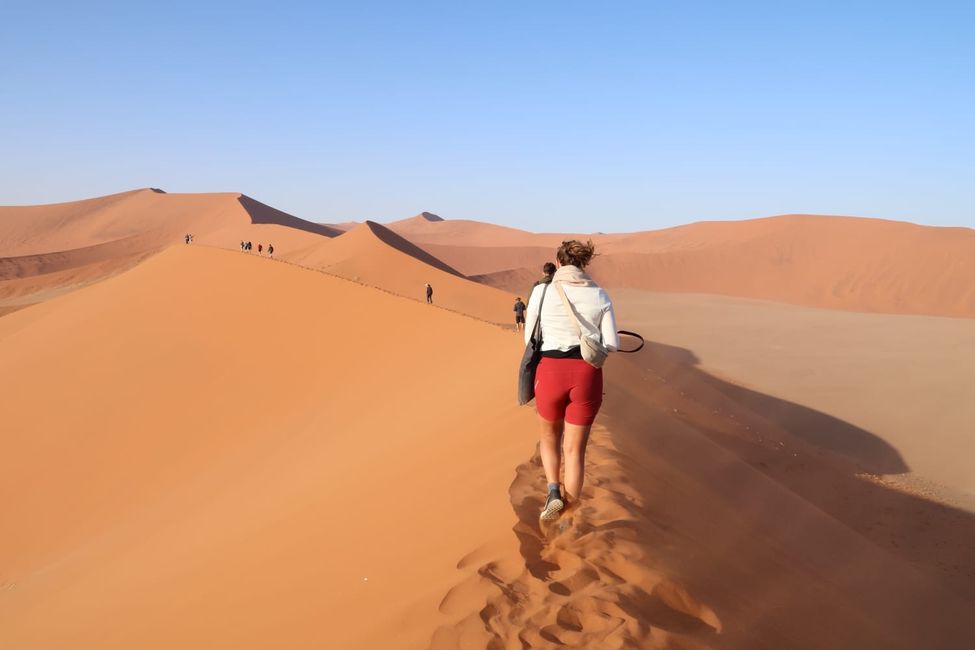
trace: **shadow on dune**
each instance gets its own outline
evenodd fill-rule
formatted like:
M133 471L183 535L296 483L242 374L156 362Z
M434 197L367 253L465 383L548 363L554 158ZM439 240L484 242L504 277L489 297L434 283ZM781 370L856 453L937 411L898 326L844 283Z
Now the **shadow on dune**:
M476 625L489 647L588 647L801 649L882 647L903 649L968 647L975 636L968 623L975 615L975 515L889 486L871 473L898 474L908 470L898 451L872 433L823 413L738 386L706 374L691 351L650 341L641 353L613 360L606 368L606 400L590 442L584 498L551 527L538 524L546 481L537 454L518 467L509 491L516 520L513 530L525 568L515 579L501 580L488 562L474 577L485 594L485 608L457 622L458 627ZM447 627L441 630L433 648L457 647Z
M374 236L385 244L398 251L436 268L462 278L466 278L463 274L408 240L383 225L367 220L364 225L371 231Z
M700 381L724 395L734 403L770 421L783 430L822 450L841 455L858 466L860 472L880 475L899 474L910 471L896 449L880 438L865 430L822 412L747 389L732 383L723 381L698 370L693 376L685 378L686 383ZM685 369L692 369L699 365L699 360L693 352L682 348L651 342L647 346L647 354L655 358L666 361L668 365Z
M613 389L634 390L636 381L634 372L653 373L644 384L656 383L650 403L655 409L646 413L643 423L645 433L663 425L663 420L678 420L702 433L756 469L885 550L975 603L975 555L968 550L975 541L975 514L883 483L881 475L895 475L910 471L897 450L876 435L830 415L719 379L698 368L698 358L689 350L650 341L644 350L614 382ZM619 411L611 401L605 415L614 425ZM628 421L622 435L628 438L639 434ZM632 439L641 445L652 441Z
M107 262L131 256L144 256L158 252L162 247L152 235L136 235L81 248L38 254L9 257L0 257L0 281L11 280L55 273L99 262Z
M776 638L792 647L855 647L962 647L975 637L964 622L975 613L975 557L970 550L975 538L975 514L891 486L878 476L909 471L897 450L872 433L824 413L724 381L701 370L692 351L649 341L643 352L609 367L603 422L610 432L619 467L635 500L615 499L638 524L640 537L673 578L684 583L718 612L726 624L741 623L750 647L773 647ZM819 621L830 621L825 632L806 616L815 611ZM716 442L731 458L707 446ZM589 466L598 481L599 467Z
M342 230L324 225L307 221L283 212L253 199L245 195L241 195L238 200L249 215L253 224L271 224L285 226L331 238L342 234Z

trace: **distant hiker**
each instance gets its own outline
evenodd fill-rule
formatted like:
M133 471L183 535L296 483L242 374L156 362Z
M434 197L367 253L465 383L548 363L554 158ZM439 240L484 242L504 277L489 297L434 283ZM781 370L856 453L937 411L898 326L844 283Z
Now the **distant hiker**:
M257 248L259 255L262 255L263 245L260 243L259 243Z
M193 234L189 234L189 242L192 243L193 241Z
M185 242L187 245L190 243L190 235L188 234L186 234L184 238Z
M562 243L556 254L558 267L549 281L541 280L532 291L527 308L527 321L533 324L532 328L524 327L527 344L537 320L541 319L542 357L537 368L535 380L535 400L540 423L540 454L548 484L548 494L539 518L544 521L553 521L567 504L579 500L583 486L586 447L591 428L602 402L603 386L602 368L593 365L583 357L582 344L587 346L587 358L594 359L589 350L601 343L604 350L615 351L619 345L613 306L608 295L583 271L594 255L594 244L570 240ZM560 491L560 475L564 454L565 494Z
M425 288L426 301L429 305L433 303L433 291L432 286L428 283L426 283Z
M274 250L273 245L269 244L267 249L269 258L273 258L273 256Z
M551 262L546 262L543 266L543 277L533 284L532 289L541 284L547 284L551 282L553 276L556 271L556 266Z
M249 252L250 251L252 250L252 242L248 240L245 245L245 251Z
M522 301L521 297L517 297L514 306L515 319L516 327L516 331L524 331L526 305Z
M240 245L240 249L242 252L245 251L245 242L242 240L241 239Z

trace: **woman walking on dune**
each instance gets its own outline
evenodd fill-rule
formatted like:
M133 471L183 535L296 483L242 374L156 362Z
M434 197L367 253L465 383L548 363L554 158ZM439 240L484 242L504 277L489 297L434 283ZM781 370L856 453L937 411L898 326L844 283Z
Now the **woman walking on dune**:
M539 284L533 290L528 304L525 333L526 344L530 340L536 320L540 318L542 350L535 378L535 400L540 422L540 453L548 484L548 494L540 518L544 521L554 520L566 505L579 499L583 485L586 447L591 428L602 402L603 371L584 359L580 340L585 337L598 342L608 351L617 351L619 343L613 306L607 294L584 271L594 256L594 244L570 240L562 243L556 253L557 269L550 284ZM560 489L560 475L564 464L565 494Z

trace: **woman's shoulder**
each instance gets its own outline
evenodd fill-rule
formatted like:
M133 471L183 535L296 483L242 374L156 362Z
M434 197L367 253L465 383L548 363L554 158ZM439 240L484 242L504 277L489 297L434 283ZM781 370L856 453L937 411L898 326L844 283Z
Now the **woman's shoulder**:
M597 300L601 306L608 307L612 305L611 299L607 291L603 287L595 286L596 292Z
M539 300L542 293L547 285L547 283L539 283L532 288L528 301L530 303Z

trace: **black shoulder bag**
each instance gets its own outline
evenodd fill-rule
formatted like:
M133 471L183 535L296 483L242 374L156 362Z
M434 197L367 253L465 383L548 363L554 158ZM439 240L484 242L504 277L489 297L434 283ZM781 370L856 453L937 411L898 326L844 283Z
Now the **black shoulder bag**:
M528 404L534 397L534 390L536 371L541 357L542 335L541 327L542 307L549 284L545 284L539 305L536 322L533 327L533 332L523 354L519 366L518 405Z

